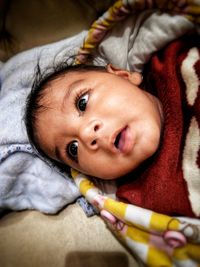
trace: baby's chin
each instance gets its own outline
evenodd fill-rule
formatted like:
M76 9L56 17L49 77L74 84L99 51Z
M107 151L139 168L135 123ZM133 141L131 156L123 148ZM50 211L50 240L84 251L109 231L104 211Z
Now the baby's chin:
M96 174L95 177L100 179L107 180L115 180L120 178L129 174L136 169L139 165L132 167L125 170L119 170L116 172L117 171L111 172L105 172L100 174Z
M112 171L110 170L99 173L96 172L96 174L94 176L97 178L105 180L113 180L118 179L127 175L128 175L146 162L146 161L154 156L157 150L158 150L159 144L157 145L155 145L154 148L152 146L152 150L147 152L145 156L144 154L141 160L139 160L133 164L122 166L121 167L123 168L119 168Z

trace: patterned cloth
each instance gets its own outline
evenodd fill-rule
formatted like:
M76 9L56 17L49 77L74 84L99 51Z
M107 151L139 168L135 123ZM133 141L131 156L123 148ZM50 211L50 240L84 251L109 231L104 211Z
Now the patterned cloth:
M82 195L86 197L87 200L99 210L102 217L107 222L110 229L116 234L118 238L124 242L133 253L137 255L142 262L148 266L193 266L200 266L200 222L194 219L180 218L171 217L161 214L129 204L122 203L102 195L101 191L85 176L72 169L71 173Z
M90 217L96 214L98 214L98 210L88 202L85 198L86 197L79 197L77 200L77 202L81 207L84 211L88 218L89 217Z
M12 144L4 145L4 150L3 147L0 151L0 163L4 161L7 158L13 154L17 152L23 152L27 153L34 154L34 152L30 144L22 144L18 143L20 144Z
M101 42L109 30L115 26L118 22L123 20L129 16L127 15L134 14L147 10L158 10L162 12L166 12L172 14L177 14L181 15L185 17L189 20L198 25L200 24L200 4L199 0L117 0L115 4L108 9L102 16L93 23L86 37L82 46L79 51L75 64L86 62L88 57L93 51Z

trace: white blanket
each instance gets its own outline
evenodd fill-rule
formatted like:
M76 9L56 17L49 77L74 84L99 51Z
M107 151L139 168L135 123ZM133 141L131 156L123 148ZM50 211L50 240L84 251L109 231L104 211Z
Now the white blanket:
M179 15L172 15L165 13L146 11L137 16L132 15L124 21L119 23L110 31L108 33L104 39L98 47L99 57L105 59L105 61L109 62L123 69L127 69L131 71L136 71L141 72L143 69L143 65L148 62L152 54L162 48L171 41L185 34L196 27L194 24L184 17Z

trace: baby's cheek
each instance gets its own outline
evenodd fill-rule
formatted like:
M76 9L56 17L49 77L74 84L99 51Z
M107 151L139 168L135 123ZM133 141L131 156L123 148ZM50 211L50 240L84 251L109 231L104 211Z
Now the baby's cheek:
M127 157L120 157L117 155L107 154L106 152L100 151L95 152L97 153L85 153L84 157L81 157L79 161L80 171L84 172L86 174L100 178L105 180L116 179L131 172L134 168L134 161L132 157L133 156Z
M99 178L107 180L116 179L126 174L130 171L130 165L129 167L124 165L121 161L121 163L112 159L109 160L111 161L107 161L103 164L104 163L100 164L98 162L94 169L94 176Z
M79 163L79 164L81 171L89 175L94 176L100 178L104 178L111 175L109 174L113 172L112 170L114 165L114 164L108 156L104 155L101 154L103 153L95 153L91 155L87 154L85 154L85 156L80 158Z

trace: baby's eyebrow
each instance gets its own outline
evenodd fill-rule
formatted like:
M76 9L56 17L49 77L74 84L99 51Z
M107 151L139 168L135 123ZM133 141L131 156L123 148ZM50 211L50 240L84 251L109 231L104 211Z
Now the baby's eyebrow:
M82 82L83 82L84 79L80 79L78 80L77 80L73 82L67 86L65 96L64 94L63 102L61 108L62 110L65 106L65 102L68 100L72 93L75 88Z

